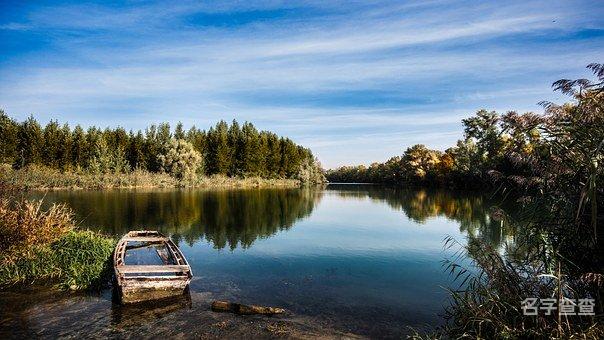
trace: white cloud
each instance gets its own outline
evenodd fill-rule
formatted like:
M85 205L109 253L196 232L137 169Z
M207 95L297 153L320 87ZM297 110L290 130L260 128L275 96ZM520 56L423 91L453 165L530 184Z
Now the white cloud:
M312 13L302 18L288 16L233 26L199 26L189 20L192 15L202 12L236 15L232 11L290 9L295 5L273 1L252 4L236 1L210 5L189 2L170 7L162 3L118 8L84 5L41 8L25 18L0 25L0 29L30 32L50 38L51 48L17 57L9 63L0 64L0 105L9 113L21 119L32 112L44 119L55 118L91 124L116 125L137 128L162 120L203 126L222 118L249 120L264 128L288 135L314 149L326 166L386 159L411 143L426 141L436 147L445 147L461 134L459 120L479 108L535 110L538 100L560 98L550 92L549 84L559 78L585 76L583 67L602 56L601 37L571 40L568 36L583 28L602 29L599 10L580 3L486 2L470 7L450 1L395 3L345 3L307 2L294 4Z

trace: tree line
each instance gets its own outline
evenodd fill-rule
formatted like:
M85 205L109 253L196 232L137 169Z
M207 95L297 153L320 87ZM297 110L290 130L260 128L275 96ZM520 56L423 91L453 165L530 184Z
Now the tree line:
M579 110L577 101L558 106L548 103L541 103L547 108L543 114L529 112L520 114L515 111L510 111L503 114L482 109L476 112L474 116L461 120L464 130L463 139L457 141L456 145L443 151L431 149L420 143L407 148L401 156L395 156L382 163L375 162L369 166L346 166L326 171L326 177L331 182L358 182L469 187L488 186L497 182L502 178L521 180L526 184L531 181L543 183L544 169L551 165L551 159L561 160L570 151L582 154L588 151L601 150L592 144L599 141L598 137L603 135L603 126L595 124L598 111L591 112L580 121L571 119L574 111ZM583 141L588 149L580 149L578 143L574 143L572 138ZM596 101L601 104L602 99L598 96ZM585 130L580 133L576 130L580 127ZM553 84L560 91L558 83Z
M187 162L196 162L194 169L202 175L211 175L218 174L235 177L296 178L311 180L321 179L322 175L320 165L310 150L294 143L291 139L279 136L269 131L258 131L252 123L246 122L241 126L235 119L230 125L222 120L206 131L194 126L187 130L179 122L173 130L167 122L150 126L143 131L127 131L122 127L101 129L93 126L85 129L78 125L72 129L67 123L61 124L53 119L44 127L32 116L21 122L16 121L0 109L0 162L9 164L18 169L34 164L46 166L64 171L72 171L98 173L123 173L138 169L154 172L160 172L175 166L165 164L167 159L177 164L180 158L174 156L181 150L198 153L200 156L186 157Z
M413 145L405 150L402 155L393 157L383 163L374 163L367 167L363 165L355 166L345 166L325 172L330 182L360 182L404 184L433 184L457 186L474 186L488 183L488 172L494 170L509 174L524 170L514 165L514 159L531 157L543 153L543 136L538 125L545 118L530 112L522 114L512 111L502 114L481 109L473 117L462 120L464 131L464 138L457 141L456 145L443 151L431 149L422 144Z

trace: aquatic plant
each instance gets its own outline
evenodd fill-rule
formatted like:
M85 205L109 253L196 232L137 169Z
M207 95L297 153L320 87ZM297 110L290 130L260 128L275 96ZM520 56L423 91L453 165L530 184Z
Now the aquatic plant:
M98 284L106 277L107 264L114 247L114 240L89 231L76 230L72 211L66 204L54 204L47 209L42 208L43 200L29 200L17 197L12 190L5 190L6 185L0 185L0 287L22 283L57 283L61 288L78 289L86 289Z
M0 270L0 286L37 283L44 284L52 283L61 288L75 290L92 288L100 285L109 277L110 257L115 244L114 240L90 231L70 231L49 245L40 245L32 247L26 255L20 257L2 258L2 266Z
M15 256L20 256L24 253L28 252L32 247L48 244L57 240L74 227L72 211L65 204L54 204L47 210L41 210L42 201L33 201L22 199L15 202L6 197L0 198L0 251L6 259Z

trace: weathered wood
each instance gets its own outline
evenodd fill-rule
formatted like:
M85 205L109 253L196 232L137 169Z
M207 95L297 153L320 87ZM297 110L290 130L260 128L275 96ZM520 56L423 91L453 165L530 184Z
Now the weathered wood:
M190 267L187 265L125 265L121 266L115 266L116 270L121 273L160 273L164 272L168 273L175 272L184 272L189 271Z
M271 315L284 313L285 309L274 307L261 306L251 305L247 305L222 301L214 301L211 306L211 309L216 312L230 312L241 315L250 315L254 314Z
M143 236L137 236L133 237L126 237L122 238L123 241L132 242L162 242L167 241L167 237L161 237Z
M122 303L131 303L183 294L192 277L192 271L184 256L172 240L156 231L131 231L121 238L116 247L114 254L114 268L117 286ZM165 247L166 252L157 253L165 265L125 265L125 256L127 251L132 248L145 247L151 244L157 245L159 243ZM176 265L166 265L171 257L175 260ZM129 245L130 242L141 242L141 245ZM158 275L158 273L171 274L169 275Z

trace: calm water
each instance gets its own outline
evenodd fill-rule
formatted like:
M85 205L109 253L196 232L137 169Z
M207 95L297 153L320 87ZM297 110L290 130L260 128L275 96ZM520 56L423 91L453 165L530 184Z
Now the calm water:
M506 236L499 223L489 219L488 211L491 204L485 196L474 193L398 189L366 185L331 185L324 189L267 189L216 191L193 190L139 191L92 191L52 192L45 195L46 202L66 202L74 208L81 226L119 237L130 229L157 229L169 235L178 243L192 267L194 278L191 284L191 293L239 302L284 307L296 314L311 317L339 330L377 337L397 337L407 332L406 326L420 327L439 324L447 295L443 287L448 286L451 280L442 269L442 260L450 254L443 249L443 239L449 235L464 243L467 236L482 237L495 244L504 243ZM114 318L105 317L119 308L110 302L110 292L102 292L100 296L63 297L60 304L67 314L70 308L79 310L77 322L42 322L35 317L58 307L43 296L16 307L17 295L0 294L0 304L6 308L0 326L21 327L22 334L55 335L101 334L93 329L117 327ZM179 317L195 321L196 308L181 311ZM155 317L139 319L137 332ZM128 333L128 326L120 325L120 331Z

